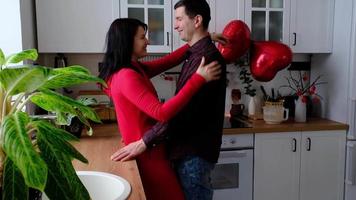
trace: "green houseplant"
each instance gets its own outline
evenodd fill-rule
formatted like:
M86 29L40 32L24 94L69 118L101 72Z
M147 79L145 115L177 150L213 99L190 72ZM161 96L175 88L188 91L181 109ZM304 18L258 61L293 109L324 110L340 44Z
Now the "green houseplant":
M38 55L35 49L26 50L16 54L6 57L0 48L0 143L0 162L2 199L28 199L29 187L42 191L51 199L90 199L88 192L80 181L72 165L72 160L77 159L85 163L89 162L69 143L78 139L46 120L32 117L23 110L26 103L30 101L44 109L56 114L56 125L70 124L70 119L76 116L87 126L90 134L91 130L88 119L96 122L100 122L97 114L84 104L55 92L55 89L88 82L97 82L105 84L101 79L91 75L88 70L80 66L73 66L55 69L40 66L20 65L15 67L8 65L19 63L24 60L36 60Z
M260 114L261 113L259 104L260 105L259 101L256 95L256 88L255 90L252 86L252 82L255 80L251 77L251 73L246 68L248 67L242 67L240 72L240 76L239 77L242 82L243 85L244 83L245 94L249 95L248 110L248 115L254 118L258 118L254 116L258 114Z
M250 97L254 97L256 94L256 89L252 88L252 84L253 80L251 77L251 73L245 68L247 67L241 67L241 69L240 73L239 78L242 82L242 84L245 84L244 88L245 90L245 94L249 95Z

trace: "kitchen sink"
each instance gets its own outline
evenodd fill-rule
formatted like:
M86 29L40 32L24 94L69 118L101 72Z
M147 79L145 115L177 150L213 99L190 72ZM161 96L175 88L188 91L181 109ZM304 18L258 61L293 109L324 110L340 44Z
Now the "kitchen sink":
M123 200L127 198L131 191L131 186L126 180L121 177L109 173L93 171L77 171L78 176L88 191L92 200ZM45 195L43 195L42 200L48 200L48 197Z

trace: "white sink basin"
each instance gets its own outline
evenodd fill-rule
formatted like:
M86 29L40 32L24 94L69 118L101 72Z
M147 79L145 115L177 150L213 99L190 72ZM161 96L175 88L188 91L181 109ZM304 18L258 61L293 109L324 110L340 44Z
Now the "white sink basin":
M121 177L111 174L102 172L90 171L77 171L78 176L88 191L92 200L123 200L127 198L130 193L131 189L130 184L126 180ZM42 200L48 200L48 196L47 198L46 195L43 195Z

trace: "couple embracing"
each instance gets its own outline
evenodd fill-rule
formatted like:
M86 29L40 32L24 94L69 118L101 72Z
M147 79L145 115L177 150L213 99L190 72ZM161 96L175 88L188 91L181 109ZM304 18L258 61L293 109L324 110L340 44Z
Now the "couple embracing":
M226 80L226 66L223 58L211 40L227 43L225 39L219 35L209 34L208 29L210 18L210 8L205 0L181 0L174 5L175 13L175 22L174 27L181 39L187 42L187 44L163 58L147 62L140 62L139 59L147 55L146 47L149 43L146 37L147 25L135 19L117 19L111 25L107 35L107 45L102 67L99 76L108 82L107 86L104 90L113 101L122 137L126 146L116 151L110 158L115 161L124 161L129 159L136 158L147 199L151 200L180 199L212 199L213 192L210 180L210 174L219 156L224 115ZM178 79L175 96L164 103L159 102L156 92L150 78L181 63L183 63L181 73Z

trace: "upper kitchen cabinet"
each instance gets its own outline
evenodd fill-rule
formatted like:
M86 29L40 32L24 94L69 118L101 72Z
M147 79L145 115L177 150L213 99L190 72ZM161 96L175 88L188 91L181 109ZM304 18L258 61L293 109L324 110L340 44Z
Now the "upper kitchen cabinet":
M266 40L283 42L291 47L293 53L326 53L331 52L332 48L333 19L334 11L334 0L259 0L245 0L245 21L251 29L251 37L253 40L260 41Z
M258 41L265 41L265 40L282 42L288 45L289 43L289 30L290 8L290 0L245 0L245 21L249 26L251 30L251 39Z
M126 17L138 19L148 24L148 38L150 43L147 49L149 53L167 53L171 52L172 45L171 44L171 7L171 0L122 0L120 2L120 15L122 18Z
M38 43L38 50L42 53L54 53L58 52L69 53L103 53L104 51L106 34L112 21L119 16L119 1L115 0L36 0L37 29Z
M244 20L244 4L245 4L244 0L206 0L209 4L211 13L211 20L209 24L209 28L208 31L210 32L214 32L221 33L226 25L232 20ZM185 42L181 40L179 36L177 31L174 30L175 17L174 16L174 5L179 1L177 0L172 0L172 20L173 42L173 50L174 50L182 46Z
M291 0L291 12L290 35L290 46L294 53L328 53L332 52L333 24L334 8L335 0Z
M211 15L212 19L210 24L211 28L211 32L214 32L221 33L226 25L231 21L234 20L240 20L244 21L244 16L245 12L244 10L245 2L242 0L223 0L225 1L217 0L210 0L211 11Z

